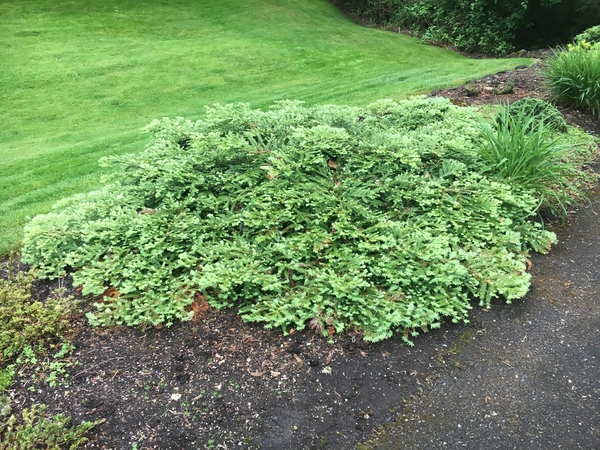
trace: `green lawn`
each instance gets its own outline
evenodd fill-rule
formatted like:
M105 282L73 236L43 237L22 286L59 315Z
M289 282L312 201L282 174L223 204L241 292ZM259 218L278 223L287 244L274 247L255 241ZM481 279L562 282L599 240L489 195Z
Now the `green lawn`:
M356 26L325 0L207 0L121 1L3 0L0 4L0 218L0 255L19 244L22 226L28 216L47 211L60 198L99 186L98 158L105 155L142 150L148 138L138 130L154 118L166 116L202 117L205 104L245 101L258 108L280 99L300 99L312 104L339 103L355 105L386 97L396 99L450 85L529 62L525 60L475 60L422 44L407 36Z

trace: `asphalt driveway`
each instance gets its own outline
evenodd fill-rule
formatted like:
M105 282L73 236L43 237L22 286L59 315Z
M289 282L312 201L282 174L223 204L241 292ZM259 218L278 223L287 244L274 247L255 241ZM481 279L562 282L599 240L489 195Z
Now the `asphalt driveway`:
M495 304L492 309L475 311L470 325L452 351L440 357L440 363L446 368L424 392L410 403L398 420L381 433L374 448L404 449L600 449L600 193L596 192L589 207L570 214L568 224L558 232L559 242L548 255L535 255L532 259L533 288L525 298L511 305Z

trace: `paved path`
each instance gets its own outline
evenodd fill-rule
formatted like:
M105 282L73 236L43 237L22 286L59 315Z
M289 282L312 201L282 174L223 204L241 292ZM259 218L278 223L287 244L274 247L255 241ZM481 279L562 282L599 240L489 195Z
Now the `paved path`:
M570 224L564 230L559 242L549 255L533 257L533 287L526 298L511 305L496 304L490 311L476 311L463 343L455 354L447 354L443 362L448 367L425 393L414 401L412 406L382 438L377 448L400 449L600 449L600 194L596 196L587 214L583 211L570 215Z

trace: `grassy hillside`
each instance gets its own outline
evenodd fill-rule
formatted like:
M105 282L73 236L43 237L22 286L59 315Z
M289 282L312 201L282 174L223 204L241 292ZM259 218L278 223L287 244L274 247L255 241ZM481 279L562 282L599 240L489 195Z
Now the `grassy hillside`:
M524 60L471 60L439 48L425 46L406 36L356 26L325 0L177 0L144 2L128 0L121 1L3 0L0 7L0 254L19 244L25 217L47 211L58 198L97 187L99 180L98 158L104 155L142 150L147 138L138 130L156 117L171 116L202 117L204 104L244 101L258 108L280 98L301 99L311 104L338 103L357 105L382 97L395 99L449 85L522 64Z

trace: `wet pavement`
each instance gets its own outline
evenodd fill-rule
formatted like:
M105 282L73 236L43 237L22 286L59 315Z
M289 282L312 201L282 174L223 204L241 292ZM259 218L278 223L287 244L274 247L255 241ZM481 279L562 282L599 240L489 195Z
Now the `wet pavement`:
M442 369L439 376L417 397L410 402L402 415L372 442L372 448L395 449L600 449L600 196L596 192L590 207L569 215L569 223L559 231L559 242L548 255L533 255L532 288L525 298L508 306L497 301L489 311L475 308L470 325L466 327L461 338L446 353L438 356Z

